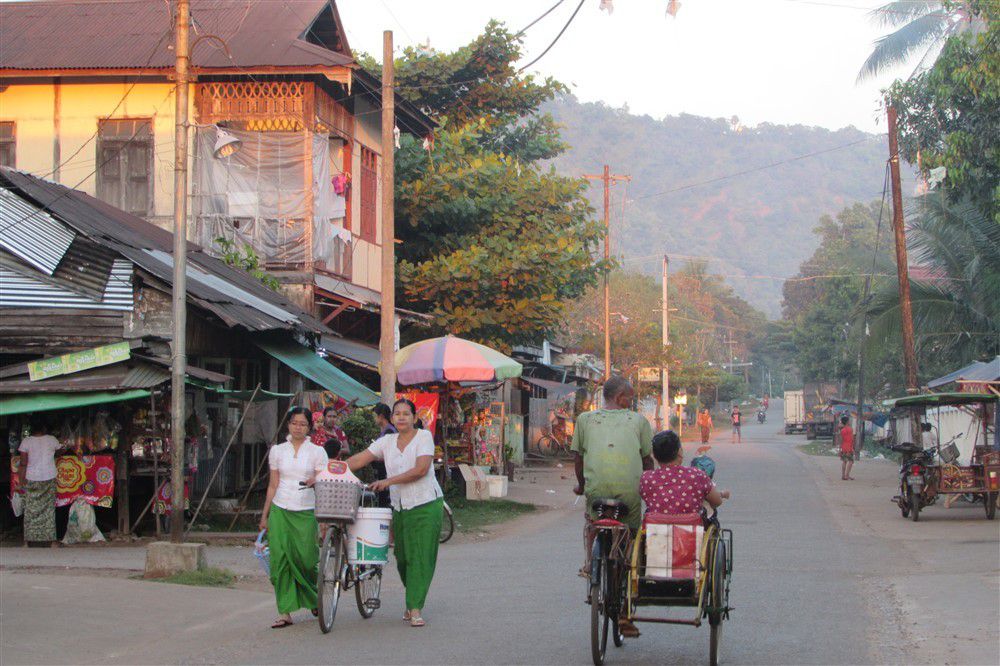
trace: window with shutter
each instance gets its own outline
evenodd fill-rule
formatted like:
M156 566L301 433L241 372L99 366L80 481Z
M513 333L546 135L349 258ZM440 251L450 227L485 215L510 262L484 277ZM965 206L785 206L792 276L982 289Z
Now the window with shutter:
M152 212L152 180L154 139L151 119L109 119L99 121L97 149L97 196L103 201L139 216L149 216Z
M363 146L361 151L360 216L360 235L363 240L374 243L376 236L377 179L377 153Z
M0 122L0 166L16 168L16 136L15 123L11 121Z

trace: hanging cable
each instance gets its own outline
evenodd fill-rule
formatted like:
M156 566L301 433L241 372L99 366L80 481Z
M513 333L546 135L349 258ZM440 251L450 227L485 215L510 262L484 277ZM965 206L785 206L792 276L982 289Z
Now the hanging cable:
M520 68L517 73L521 73L535 64L540 60L552 49L569 27L577 15L586 0L581 0L581 1L567 22L546 49L537 57L526 65Z

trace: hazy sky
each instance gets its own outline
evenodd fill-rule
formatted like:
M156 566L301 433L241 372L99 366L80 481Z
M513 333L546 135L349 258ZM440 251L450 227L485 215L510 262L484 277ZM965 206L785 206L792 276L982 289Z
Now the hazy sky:
M600 0L587 0L561 40L532 70L566 82L582 101L601 101L617 107L627 104L632 112L657 117L683 112L714 117L738 116L747 126L763 122L815 125L835 129L850 125L869 131L884 130L884 121L877 117L879 90L889 84L891 77L856 87L855 76L882 30L871 22L868 12L886 0L682 0L676 19L665 15L667 0L613 0L614 13L599 11ZM476 37L491 17L504 21L511 30L520 30L554 4L556 0L337 0L352 48L382 55L382 30L391 29L398 47L426 42L438 50L452 50ZM566 0L551 14L528 31L525 36L526 64L548 45L578 6L578 0Z

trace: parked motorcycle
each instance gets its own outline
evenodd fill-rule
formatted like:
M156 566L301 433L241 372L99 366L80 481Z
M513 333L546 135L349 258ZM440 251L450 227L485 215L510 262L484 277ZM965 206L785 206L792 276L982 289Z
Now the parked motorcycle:
M934 479L932 472L934 457L934 449L925 450L911 443L904 443L899 445L889 446L890 449L903 455L899 473L900 493L895 499L904 518L910 517L914 522L918 522L921 509L934 503L937 494L932 486Z

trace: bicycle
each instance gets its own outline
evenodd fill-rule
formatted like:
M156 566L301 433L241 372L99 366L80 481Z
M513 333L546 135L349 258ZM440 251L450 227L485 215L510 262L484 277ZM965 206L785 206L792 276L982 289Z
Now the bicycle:
M610 625L614 645L620 648L625 640L619 626L625 600L625 584L628 573L628 553L631 537L629 529L621 520L628 509L622 501L611 499L598 499L593 502L593 508L598 517L590 525L594 535L591 551L588 599L591 609L591 643L593 663L597 666L602 666L606 652L608 634Z
M564 430L553 428L551 424L544 428L542 435L536 441L534 447L538 454L544 457L554 457L558 455L567 455L570 450L570 437Z
M439 539L440 544L446 543L453 535L455 529L455 525L453 511L447 501L443 501L443 512L444 512Z
M367 500L374 504L377 495L350 482L336 481L318 481L315 485L317 496L317 519L323 529L317 577L318 609L318 619L322 633L329 633L333 626L337 611L341 592L354 588L357 607L361 617L368 620L381 605L380 598L383 564L350 564L347 550L348 536L348 524L353 522L358 508Z

